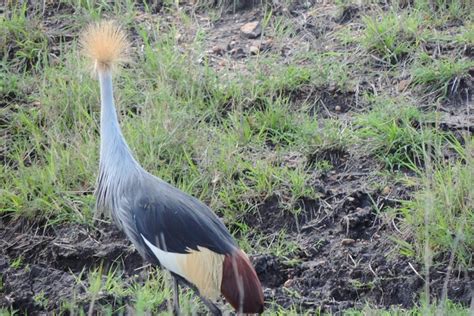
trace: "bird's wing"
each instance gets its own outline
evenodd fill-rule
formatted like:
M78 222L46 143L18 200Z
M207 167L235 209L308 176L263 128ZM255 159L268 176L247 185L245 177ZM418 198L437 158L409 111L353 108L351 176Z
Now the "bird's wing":
M146 180L138 187L133 190L136 194L129 205L135 224L132 240L138 236L139 241L134 243L139 246L146 255L157 260L165 268L194 285L202 296L214 301L222 293L236 309L251 313L263 311L263 294L259 280L247 256L238 248L233 239L223 224L211 210L201 202L164 182L156 178L152 180Z
M187 194L161 181L153 181L153 190L143 190L136 196L132 205L137 232L145 239L145 242L150 249L149 243L163 251L170 253L186 254L193 250L199 251L199 247L208 249L217 254L229 254L237 247L232 237L226 228L216 215L203 203Z

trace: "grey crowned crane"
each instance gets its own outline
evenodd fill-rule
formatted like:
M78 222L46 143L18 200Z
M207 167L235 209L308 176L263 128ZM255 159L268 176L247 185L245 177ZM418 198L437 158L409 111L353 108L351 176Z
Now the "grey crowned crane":
M115 23L108 21L88 26L81 39L81 45L84 52L92 61L100 83L101 103L100 134L101 134L99 175L96 196L98 209L110 212L117 225L122 229L141 255L147 260L168 270L173 277L174 306L175 312L179 314L178 282L183 283L197 290L200 297L213 314L222 314L213 302L222 294L238 313L262 313L264 308L264 299L261 285L256 273L246 254L239 248L226 228L212 210L200 201L145 171L134 158L121 132L113 98L112 72L117 64L125 60L128 43L125 33Z

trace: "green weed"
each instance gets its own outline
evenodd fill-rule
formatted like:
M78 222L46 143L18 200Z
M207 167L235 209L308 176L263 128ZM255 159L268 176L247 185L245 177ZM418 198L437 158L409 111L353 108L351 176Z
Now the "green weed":
M423 11L436 17L441 21L445 23L449 21L453 21L460 20L472 17L472 12L469 1L459 0L454 0L450 1L444 0L415 0L413 3L413 7L419 10Z
M61 0L62 3L73 7L77 16L77 20L85 19L98 20L105 15L111 14L117 19L126 24L132 23L134 15L136 11L135 9L137 1L126 0L115 2L88 0Z
M165 286L164 277L162 272L155 271L157 272L151 274L147 280L144 285L139 284L135 284L132 289L134 309L137 314L142 314L148 312L156 312L160 305L170 299L171 295L169 289L170 287Z
M357 128L356 133L362 142L371 145L366 149L381 159L389 169L397 169L403 167L411 169L416 169L424 160L423 152L424 148L423 146L430 141L441 141L439 133L430 127L421 128L423 123L426 118L424 114L413 105L395 103L387 99L378 100L370 113L359 115L355 123Z
M8 61L9 69L14 70L20 73L26 70L33 68L38 70L41 65L47 64L48 54L48 40L40 20L34 18L27 17L27 4L25 4L15 6L10 10L9 14L5 14L0 17L0 46L4 62Z
M459 161L454 163L434 164L432 170L428 169L423 175L423 188L415 194L414 199L403 203L401 210L407 224L416 239L412 247L420 258L424 255L426 243L430 250L430 255L437 259L436 262L445 262L450 255L455 259L453 264L463 267L468 267L473 265L474 235L474 215L472 211L474 206L474 197L472 172L473 168L472 143L472 138L465 149L465 164Z
M411 71L412 75L412 84L422 86L425 93L433 94L435 96L439 98L445 98L457 94L463 82L471 79L469 72L474 66L474 62L469 60L454 58L443 58L433 59L426 54L422 54L413 66Z
M47 297L46 297L44 292L42 291L34 296L33 299L36 304L43 308L47 308L49 301Z
M22 74L18 74L10 70L10 66L6 62L2 61L0 64L0 98L7 100L23 100L27 98L23 90L24 85L23 84L26 79Z
M372 306L371 307L369 303L360 310L348 310L343 313L344 316L403 316L413 316L434 315L439 312L439 308L443 305L440 302L439 304L423 305L421 304L408 309L404 308L397 307L393 307L387 310L381 310ZM445 304L446 305L445 314L446 315L466 316L470 315L469 307L464 307L460 305L448 300Z
M147 313L164 313L171 298L170 284L166 279L166 272L158 270L150 270L148 276L143 280L140 278L133 279L126 283L123 280L123 276L116 267L112 267L105 271L101 266L88 272L83 281L82 274L77 278L78 285L86 289L86 297L83 296L79 299L75 299L62 302L62 311L84 312L84 307L89 306L88 313L95 310L108 315L130 311L140 315ZM190 301L192 294L192 290L187 293L182 293L180 300L183 310L195 311L196 305L190 305Z
M20 313L19 311L12 308L6 308L0 307L0 316L9 316L20 315Z
M10 266L11 268L16 269L20 269L23 265L23 259L24 261L23 256L22 258L21 256L11 261Z
M375 53L378 57L391 64L396 64L409 52L417 46L417 36L418 30L423 22L423 16L415 11L408 13L400 13L392 11L383 15L379 18L371 17L364 17L363 21L365 25L365 31L361 38L362 45L370 52Z
M318 128L316 133L306 142L306 153L308 157L309 166L315 166L317 170L319 170L323 172L328 171L333 168L333 160L337 159L338 156L348 151L351 145L355 140L351 126L347 123L342 122L339 120L327 119L319 124L324 125Z

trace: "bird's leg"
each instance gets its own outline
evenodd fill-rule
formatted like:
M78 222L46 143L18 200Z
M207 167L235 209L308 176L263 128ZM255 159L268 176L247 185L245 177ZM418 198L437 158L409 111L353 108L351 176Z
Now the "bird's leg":
M172 276L173 282L173 297L174 295L173 302L173 314L179 316L180 314L179 300L178 281L175 276Z
M213 303L207 299L204 298L200 295L198 295L199 297L209 310L212 314L214 316L221 316L222 314L221 310Z
M183 286L184 285L192 289L194 292L201 300L206 306L209 310L213 316L221 316L222 314L221 310L213 303L207 299L201 296L195 286L194 286L188 282L184 279L176 276L177 275L173 275L173 279L175 288L176 297L177 297L177 287L178 283L181 282ZM175 302L177 302L177 298L175 300Z

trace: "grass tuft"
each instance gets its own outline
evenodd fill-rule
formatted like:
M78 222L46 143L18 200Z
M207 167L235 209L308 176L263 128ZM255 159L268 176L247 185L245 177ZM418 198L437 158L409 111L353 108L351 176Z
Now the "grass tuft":
M407 104L403 101L400 103L390 99L381 98L377 100L372 111L358 116L356 122L357 134L362 145L367 147L368 152L377 156L391 170L402 168L417 170L419 166L424 163L424 144L432 141L437 142L441 141L441 136L438 131L428 127L421 128L426 116L426 115L413 105Z
M19 73L32 69L39 70L40 67L47 64L48 56L48 38L44 31L41 21L34 17L29 17L27 2L20 5L15 5L9 14L5 14L0 17L0 49L2 50L3 62L8 60L9 68Z
M468 268L473 266L474 240L474 185L473 177L474 163L472 151L473 137L468 142L463 154L465 163L458 161L453 163L439 164L434 164L432 171L428 169L423 176L423 188L415 194L414 199L404 202L401 211L406 222L415 239L414 244L415 254L421 258L426 254L424 245L428 245L432 256L436 262L447 262L450 256L453 255L453 265L464 268Z
M432 94L438 98L445 98L456 95L467 83L472 80L472 75L471 73L474 68L474 61L461 58L454 58L450 57L446 58L440 58L434 59L426 54L422 54L413 66L411 71L412 75L412 85L420 85L425 93Z
M413 11L409 13L399 13L395 11L391 11L378 17L367 16L362 19L365 25L365 30L361 38L361 44L370 52L375 54L376 56L393 65L397 63L418 45L417 40L417 34L423 21L423 15L417 11Z

